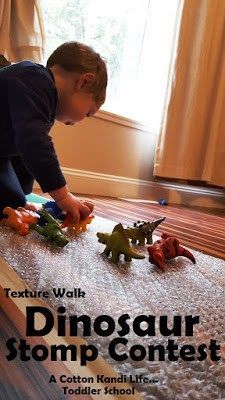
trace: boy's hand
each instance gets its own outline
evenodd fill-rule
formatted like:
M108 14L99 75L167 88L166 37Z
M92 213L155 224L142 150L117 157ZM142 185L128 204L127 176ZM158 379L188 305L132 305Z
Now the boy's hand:
M81 201L81 200L70 193L68 193L66 197L58 201L56 199L56 202L58 206L61 210L71 214L73 218L73 222L76 223L87 218L91 213L93 210L94 206L92 202L86 201Z

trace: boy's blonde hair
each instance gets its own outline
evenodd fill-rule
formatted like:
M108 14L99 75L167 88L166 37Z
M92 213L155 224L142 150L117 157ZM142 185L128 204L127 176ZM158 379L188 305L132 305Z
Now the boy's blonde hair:
M70 41L72 42L67 42L61 45L52 53L48 59L47 64L48 69L54 65L58 65L62 67L65 71L81 73L85 73L89 72L95 74L95 80L93 84L90 89L90 91L93 95L96 102L101 103L105 101L106 90L107 84L107 70L105 61L101 57L101 56L90 47L81 43Z

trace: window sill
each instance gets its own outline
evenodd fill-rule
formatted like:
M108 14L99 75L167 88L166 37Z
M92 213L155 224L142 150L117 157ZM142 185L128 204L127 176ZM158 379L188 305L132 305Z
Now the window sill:
M149 126L143 124L137 121L123 117L119 115L111 113L107 111L99 110L94 116L94 118L102 119L120 125L127 127L129 127L133 129L142 131L148 134L158 135L155 133L151 132Z

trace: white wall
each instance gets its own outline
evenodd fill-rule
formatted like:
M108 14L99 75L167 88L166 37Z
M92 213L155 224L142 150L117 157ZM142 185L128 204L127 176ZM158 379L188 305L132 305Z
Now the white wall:
M148 198L149 187L149 183L153 178L152 174L156 136L140 128L140 126L135 127L135 123L129 122L125 119L120 119L116 118L116 122L103 119L105 114L103 112L100 117L95 117L87 119L76 126L66 126L56 122L51 132L57 153L68 184L71 191L82 193L97 194L113 196L134 197L139 197L143 196L143 191Z
M100 112L97 116L86 120L76 126L66 126L56 122L51 132L60 163L71 192L78 193L151 200L156 201L160 198L165 198L169 203L207 207L224 208L225 203L224 189L199 188L195 186L185 185L163 181L155 181L152 175L155 149L157 137L138 124L124 118L119 118L108 113Z
M52 131L55 146L61 162L61 166L77 169L112 175L128 177L143 180L152 180L153 162L156 136L147 132L95 117L85 120L76 126L66 126L59 123L56 123Z

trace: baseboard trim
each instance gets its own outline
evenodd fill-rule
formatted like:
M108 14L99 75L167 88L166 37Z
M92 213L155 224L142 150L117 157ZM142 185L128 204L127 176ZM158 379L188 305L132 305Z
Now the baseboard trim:
M225 208L225 190L222 189L206 188L185 185L162 181L161 182L140 180L127 177L111 175L63 167L62 169L70 191L76 193L99 195L113 197L130 198L144 200L156 201L160 198L163 198L167 200L169 204L174 204L212 208ZM37 189L38 185L36 182L35 186Z

